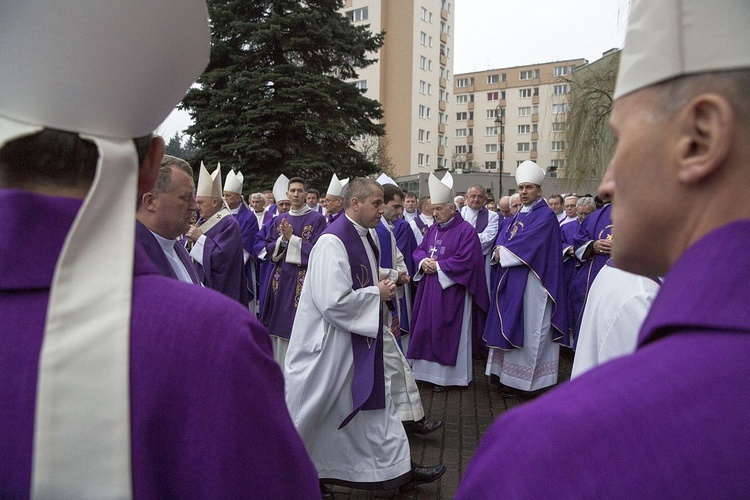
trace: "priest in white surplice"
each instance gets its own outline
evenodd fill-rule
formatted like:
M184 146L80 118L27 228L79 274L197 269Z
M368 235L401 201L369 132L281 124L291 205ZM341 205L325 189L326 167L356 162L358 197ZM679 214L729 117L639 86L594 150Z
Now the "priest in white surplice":
M411 463L409 443L390 396L390 379L384 374L383 353L383 302L394 299L396 286L391 279L379 279L377 236L373 230L378 224L383 213L383 190L374 180L355 179L348 186L345 197L345 215L336 219L320 237L312 250L284 365L287 405L293 420L318 471L321 482L365 489L391 489L410 482L415 483L434 481L445 472L444 466L423 467Z

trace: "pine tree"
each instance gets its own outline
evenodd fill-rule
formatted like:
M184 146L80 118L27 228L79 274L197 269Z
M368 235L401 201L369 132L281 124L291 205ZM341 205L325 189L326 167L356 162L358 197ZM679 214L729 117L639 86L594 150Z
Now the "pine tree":
M211 165L221 162L222 166L241 170L252 189L269 188L280 173L306 178L313 186L325 189L333 172L341 177L366 175L376 172L375 164L352 147L352 137L359 135L382 136L385 128L379 121L383 115L380 103L367 97L348 80L356 79L358 70L375 62L367 55L378 50L383 44L383 34L373 35L366 26L355 26L337 10L343 6L342 0L208 0L212 34L211 62L195 87L189 91L180 107L189 111L194 123L186 130L193 137L200 152L197 158Z

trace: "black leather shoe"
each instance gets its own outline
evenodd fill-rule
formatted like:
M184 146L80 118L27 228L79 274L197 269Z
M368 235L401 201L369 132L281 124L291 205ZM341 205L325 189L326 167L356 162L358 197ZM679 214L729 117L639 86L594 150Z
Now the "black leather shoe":
M412 475L411 484L415 485L433 482L439 479L446 471L446 466L441 464L433 466L423 466L412 462Z
M320 482L320 488L322 500L333 500L335 499L335 495L333 491L324 484Z
M421 436L429 434L443 427L445 423L441 420L428 420L424 417L418 421L413 421L403 422L405 430L410 434L421 435Z
M449 390L449 386L434 385L433 390L434 393L443 393L448 391Z

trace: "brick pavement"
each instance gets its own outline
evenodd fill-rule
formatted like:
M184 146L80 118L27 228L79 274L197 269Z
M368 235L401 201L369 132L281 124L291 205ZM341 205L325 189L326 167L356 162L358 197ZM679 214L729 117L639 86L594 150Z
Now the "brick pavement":
M473 454L481 437L494 419L506 411L523 403L517 398L505 399L490 385L489 380L484 374L485 362L474 360L473 369L473 383L467 388L450 390L444 393L433 393L430 384L420 385L420 392L425 412L431 419L442 419L446 422L444 428L428 436L410 436L411 455L414 461L426 465L445 464L447 468L445 475L437 482L418 486L413 489L370 492L339 487L332 487L337 499L363 499L382 498L412 500L425 500L450 499L454 497L461 476ZM572 351L561 347L559 381L569 379L572 366Z

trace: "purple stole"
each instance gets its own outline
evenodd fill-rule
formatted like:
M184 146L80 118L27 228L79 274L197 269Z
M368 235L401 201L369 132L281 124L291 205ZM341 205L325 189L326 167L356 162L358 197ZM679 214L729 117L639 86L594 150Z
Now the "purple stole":
M409 223L403 219L398 218L393 221L393 233L396 240L396 245L404 257L405 264L410 277L415 275L414 262L412 256L417 246L416 239ZM410 325L411 319L408 312L411 308L416 292L416 286L414 282L411 282L402 286L411 288L408 298L405 292L400 299L400 304L401 314L400 319L402 335L408 335L410 332ZM407 300L412 301L407 309Z
M497 238L496 245L505 247L523 261L525 265L500 268L494 278L491 288L492 297L490 311L485 327L484 336L488 346L507 350L517 348L522 348L524 344L524 318L523 311L524 295L529 271L533 270L539 278L549 297L555 303L552 318L553 340L567 345L565 294L563 289L562 246L560 228L554 213L545 203L539 202L534 205L530 212L518 212Z
M486 228L488 224L488 215L489 211L486 207L482 207L478 213L477 212L476 226L475 226L477 234L481 234Z
M379 321L377 338L373 339L352 333L351 337L354 366L354 374L352 382L352 411L344 420L338 429L345 427L360 410L385 409L385 382L383 352L383 340L382 321ZM330 234L337 237L343 243L346 250L351 271L352 285L353 290L369 286L375 286L377 277L369 275L369 271L372 267L363 244L362 240L352 222L347 217L338 217L326 230L323 234ZM377 259L378 251L372 241L371 243Z
M330 214L330 213L325 216L327 224L330 225L344 213L344 209L334 214Z
M163 276L179 279L175 273L168 259L165 255L159 243L146 226L136 220L136 245L140 245L145 251L151 261ZM200 280L193 265L192 260L184 247L175 241L175 250L194 284L199 284Z
M418 216L413 219L419 230L422 235L423 235L427 232L428 227L425 222L421 219L422 218Z

